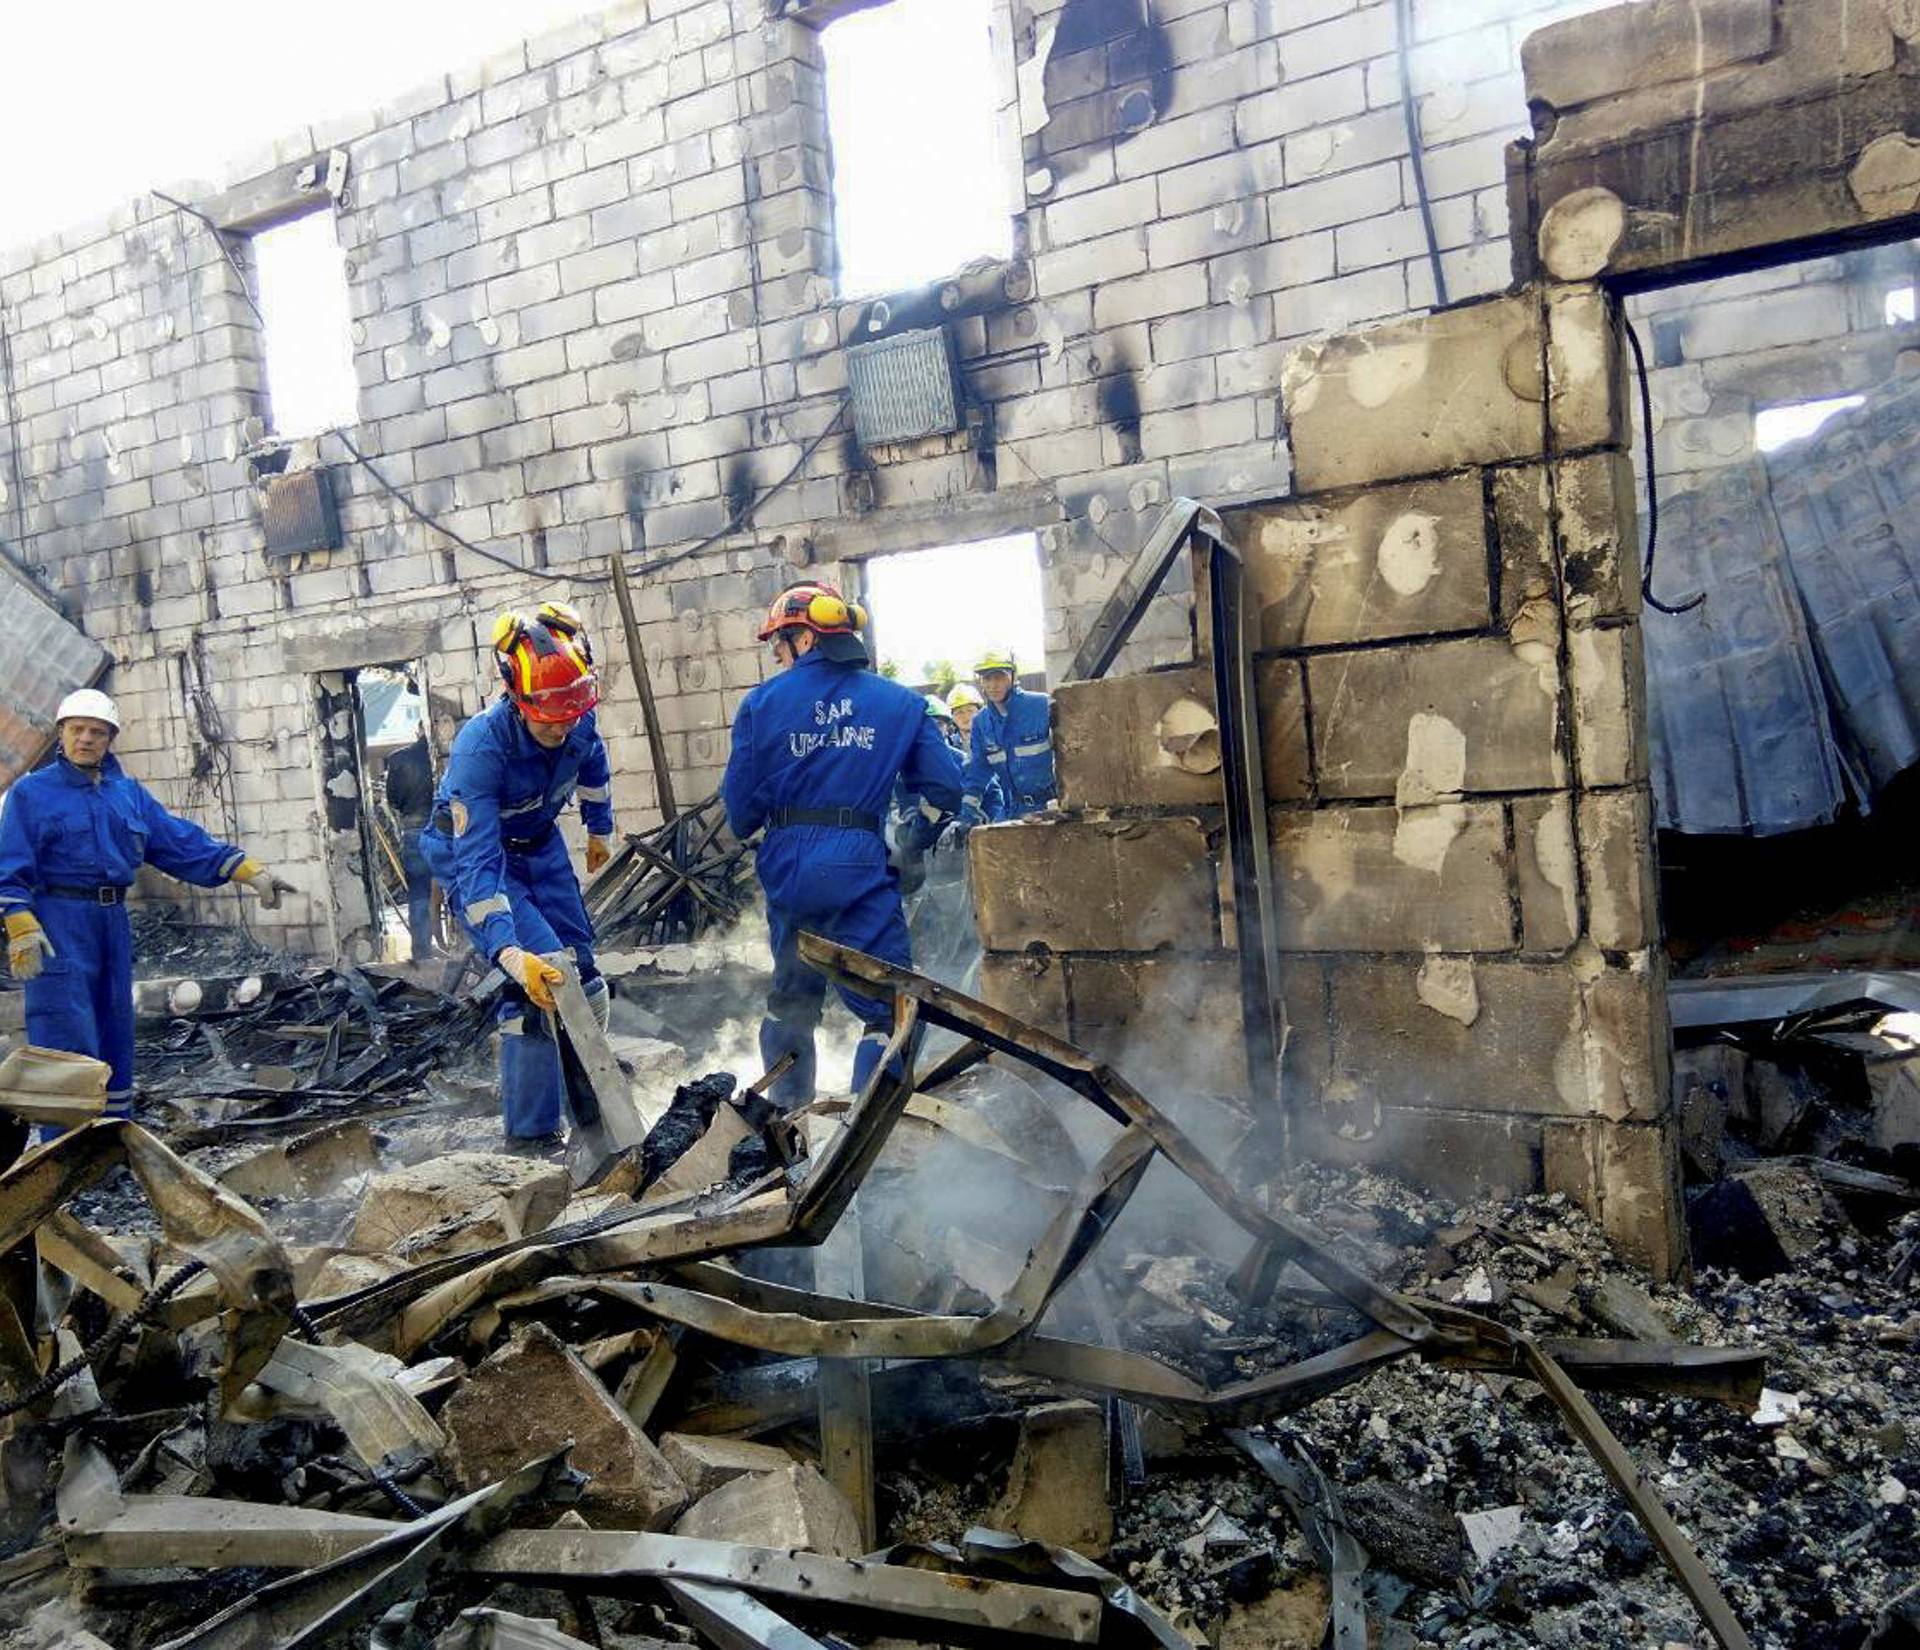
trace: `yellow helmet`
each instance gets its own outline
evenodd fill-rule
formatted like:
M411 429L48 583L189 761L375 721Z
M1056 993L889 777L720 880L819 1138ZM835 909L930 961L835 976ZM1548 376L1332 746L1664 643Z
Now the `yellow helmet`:
M970 707L978 710L984 706L983 696L972 684L962 682L955 685L950 692L947 699L949 711L954 712Z
M973 674L977 676L994 671L1004 671L1011 675L1017 675L1017 666L1013 653L1009 650L990 648L982 653L973 667Z

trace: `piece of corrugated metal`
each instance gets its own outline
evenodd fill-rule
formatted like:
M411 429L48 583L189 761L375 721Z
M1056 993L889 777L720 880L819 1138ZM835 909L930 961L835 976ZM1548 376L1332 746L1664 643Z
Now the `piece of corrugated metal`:
M946 330L938 328L902 333L872 342L847 347L849 389L857 438L863 447L912 440L958 429L959 417L952 354Z
M1780 449L1767 460L1774 505L1830 702L1837 739L1863 786L1862 802L1920 758L1920 523L1902 492L1910 484L1904 474L1920 459L1920 395L1904 382L1875 392L1873 409L1839 415L1809 438Z
M1707 834L1776 834L1831 821L1847 796L1812 646L1761 466L1756 463L1714 472L1662 497L1661 586L1669 591L1707 590L1707 601L1681 615L1643 609L1653 786L1658 824L1665 829Z
M72 625L25 582L8 574L0 574L0 786L33 769L53 737L55 710L66 693L97 681L110 661L106 649Z

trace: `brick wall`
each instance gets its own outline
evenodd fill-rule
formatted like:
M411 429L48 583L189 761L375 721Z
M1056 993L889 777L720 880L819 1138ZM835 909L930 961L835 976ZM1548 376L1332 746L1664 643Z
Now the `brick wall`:
M601 634L618 802L629 823L648 816L647 756L606 586L586 581L613 551L653 557L719 531L835 417L846 378L841 343L865 335L869 307L835 300L820 36L756 0L656 0L614 7L361 115L294 132L237 160L228 177L167 190L194 203L338 147L351 163L336 228L349 261L361 447L423 507L512 563L561 576L539 583L452 547L322 444L342 496L345 549L285 562L264 556L248 447L264 409L260 337L239 285L204 226L147 195L110 217L0 257L0 298L12 361L0 477L22 477L6 529L85 626L116 653L128 765L164 796L321 889L319 765L311 671L418 657L441 704L468 715L489 689L475 645L494 609L555 594L582 604ZM1401 124L1391 5L1322 0L1158 0L1153 29L1105 39L1118 6L1056 1L997 17L1005 121L1021 152L1017 260L954 326L970 394L992 430L865 458L838 433L743 527L709 551L643 578L636 594L679 794L699 795L719 777L732 707L765 667L750 631L768 596L789 577L869 554L1034 526L1043 534L1050 664L1062 664L1163 502L1181 491L1216 500L1284 495L1292 468L1280 418L1281 362L1299 337L1425 306L1432 297ZM1587 5L1416 5L1412 65L1438 236L1453 296L1492 292L1508 279L1502 145L1526 127L1517 48L1529 28ZM290 942L329 950L357 921L316 899L269 918ZM1129 662L1183 658L1189 630L1177 605L1143 631Z

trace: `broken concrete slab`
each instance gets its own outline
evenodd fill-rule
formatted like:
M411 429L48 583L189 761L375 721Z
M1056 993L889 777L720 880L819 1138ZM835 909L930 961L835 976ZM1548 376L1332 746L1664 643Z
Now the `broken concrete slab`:
M784 1469L735 1477L690 1506L673 1527L676 1535L813 1552L833 1558L856 1558L863 1551L857 1519L850 1503L810 1464L789 1462Z
M1306 663L1317 778L1322 796L1345 798L1393 798L1404 806L1457 800L1460 793L1554 789L1566 783L1565 763L1559 747L1559 673L1553 633L1523 639L1465 638L1313 656Z
M483 1362L446 1404L441 1415L460 1483L469 1490L498 1481L514 1470L571 1442L570 1465L592 1477L579 1505L594 1524L657 1530L665 1528L686 1503L686 1488L658 1449L620 1408L576 1352L543 1326L535 1323Z
M1113 1538L1113 1514L1106 1482L1107 1449L1104 1415L1091 1403L1073 1401L1041 1405L1024 1414L1007 1486L989 1519L991 1525L1049 1545L1066 1546L1095 1559L1104 1556Z
M1262 649L1308 647L1485 628L1491 618L1486 517L1480 477L1469 472L1432 481L1381 487L1347 497L1305 499L1227 512L1226 527L1244 557L1256 619L1255 646Z
M1208 949L1218 943L1213 893L1214 872L1204 831L1196 820L1175 818L1115 821L1036 816L1022 821L979 828L968 838L980 933L988 950L1020 951L1037 944L1053 950L1152 951L1164 945Z
M335 1192L359 1176L375 1172L380 1154L372 1133L364 1123L348 1120L330 1124L285 1142L272 1145L231 1166L218 1177L226 1188L245 1198L278 1197L320 1198Z
M1827 1195L1817 1175L1805 1165L1792 1162L1760 1163L1689 1195L1686 1218L1695 1260L1700 1265L1733 1270L1753 1281L1785 1271L1819 1247L1821 1225L1830 1218Z
M658 1441L663 1456L679 1477L691 1498L696 1501L736 1478L753 1474L783 1471L794 1463L787 1451L742 1439L674 1433L663 1434Z
M1873 1140L1882 1150L1889 1151L1920 1144L1920 1056L1911 1056L1900 1060L1868 1063L1866 1072L1873 1105Z
M567 1202L571 1183L564 1167L532 1159L477 1152L458 1152L373 1178L354 1224L353 1243L360 1250L395 1252L414 1262L485 1248L539 1232L555 1221Z

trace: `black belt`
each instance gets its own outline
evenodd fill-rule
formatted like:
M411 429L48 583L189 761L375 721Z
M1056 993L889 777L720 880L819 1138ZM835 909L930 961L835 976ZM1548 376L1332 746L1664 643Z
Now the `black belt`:
M105 906L118 905L124 903L128 888L120 885L96 885L92 886L48 886L39 891L48 896L87 902Z
M524 837L502 836L502 847L508 852L522 854L535 852L544 847L554 834L554 824L550 821L543 830L534 836ZM450 812L443 809L435 812L431 819L431 828L437 833L450 840L454 839L453 822Z
M863 830L878 836L884 833L880 816L848 808L789 808L774 809L768 820L768 829L799 826L816 826Z

